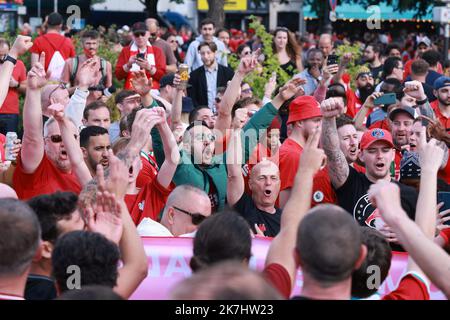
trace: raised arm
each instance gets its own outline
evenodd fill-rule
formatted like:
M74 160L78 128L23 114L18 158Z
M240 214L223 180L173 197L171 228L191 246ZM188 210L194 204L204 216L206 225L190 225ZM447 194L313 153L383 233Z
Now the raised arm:
M354 122L355 127L360 130L365 130L364 121L365 120L370 109L372 109L375 107L374 102L375 99L380 97L384 94L380 92L374 92L368 97L367 98L363 105L358 112L355 117Z
M340 101L334 98L325 99L321 104L321 108L323 117L322 128L322 145L326 155L327 155L329 170L328 170L332 184L337 189L343 185L347 179L349 174L349 166L343 153L340 148L340 144L336 124L336 117L343 113L343 109L344 107Z
M157 107L152 109L160 119L160 122L156 125L162 139L163 146L164 150L165 159L157 175L158 183L165 188L168 188L172 180L180 160L180 153L174 136L167 123L166 118L166 114L163 108Z
M401 206L400 193L399 187L396 184L382 180L371 186L369 190L369 196L370 200L378 209L384 220L394 231L403 247L407 250L411 257L435 285L445 294L447 298L450 298L450 262L450 258L447 253L429 238L414 221L410 220L406 213ZM435 217L433 212L433 222Z
M111 228L114 232L110 232L113 236L111 240L116 242L120 239L118 243L120 250L123 266L118 271L119 275L117 281L114 291L125 299L128 299L147 275L148 271L147 257L141 240L123 199L127 185L128 167L110 152L109 159L109 175L105 182L104 177L98 177L99 185L99 190L106 190L110 193L114 194L116 201L112 201L113 212L117 212L109 219ZM117 221L117 215L122 223L122 228L121 237L118 238L120 226Z
M81 185L84 186L90 181L92 180L92 176L84 160L83 154L78 141L73 135L73 133L70 129L71 125L70 126L71 121L63 114L64 106L60 104L54 104L49 106L48 110L58 123L61 133L62 140L63 142L73 170L75 173Z
M24 131L23 136L23 145L21 151L21 159L23 168L26 173L33 173L37 168L42 160L44 153L44 144L41 100L41 89L47 83L45 69L44 71L45 55L46 54L42 53L40 59L28 73L27 91L24 104L23 115L23 127Z
M133 88L141 97L142 103L145 107L150 107L153 103L153 98L150 92L152 87L152 85L148 78L147 78L146 74L144 70L140 70L132 73L132 78L131 80Z
M173 132L177 127L179 125L182 123L181 118L182 108L182 104L183 90L180 86L180 82L181 80L180 75L176 73L174 76L174 80L173 83L175 87L171 113L171 123L170 127Z
M427 97L424 91L422 83L418 81L409 81L404 83L404 93L416 99L418 107L420 114L432 119L435 119L435 115L430 105Z
M230 129L231 123L231 112L234 105L239 98L241 84L244 79L246 75L253 71L256 67L258 62L257 58L260 52L261 51L256 51L253 55L249 57L245 57L241 59L239 66L232 79L228 85L221 101L217 119L215 126L215 129L220 130L225 137L226 130Z
M344 53L339 62L337 73L334 75L332 79L333 83L340 83L344 84L342 80L342 78L345 72L348 65L352 59L352 54L350 53ZM324 64L327 64L327 62L325 59Z
M14 64L8 61L7 61L1 65L0 70L0 106L2 106L8 93L10 80L14 69ZM8 54L8 55L17 60L19 56L24 54L28 49L30 49L33 44L31 40L31 37L19 35L16 39L13 45Z
M241 136L241 129L236 129L231 132L230 138L228 144L226 155L226 161L228 174L227 185L227 202L230 206L234 206L239 200L242 196L244 192L244 179L242 173L242 166L243 162Z
M292 190L291 195L284 208L281 217L281 222L280 231L271 243L266 259L265 266L274 263L282 265L289 273L291 281L291 288L293 288L295 281L298 264L294 255L298 228L302 220L310 207L313 184L313 178L325 160L325 156L324 151L318 148L320 137L320 130L317 130L314 134L309 137L302 154L295 178Z

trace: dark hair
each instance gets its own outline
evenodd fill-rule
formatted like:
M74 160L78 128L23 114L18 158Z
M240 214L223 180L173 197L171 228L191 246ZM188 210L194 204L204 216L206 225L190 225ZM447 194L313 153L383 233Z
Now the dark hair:
M401 52L402 51L400 45L397 43L392 43L387 45L385 51L385 55L388 56L391 50L396 49Z
M52 253L52 262L53 274L61 292L68 290L67 286L69 283L68 279L72 274L68 271L68 267L74 265L79 267L81 271L80 283L82 287L88 285L104 285L112 288L116 285L118 274L117 268L120 257L119 247L115 244L99 233L83 231L74 231L66 234L59 238Z
M70 290L66 291L55 300L123 300L123 298L113 291L111 287L96 285L89 285L91 286L86 286L78 290Z
M98 126L88 126L84 128L83 128L80 133L80 147L88 148L90 137L103 135L108 134L109 134L108 130L102 127Z
M38 219L31 208L24 202L10 198L0 199L0 278L4 277L22 275L30 265L38 247L41 235L40 225Z
M342 114L342 115L336 118L336 123L337 129L338 129L346 125L353 125L354 127L354 121L351 117L346 114Z
M49 27L53 27L58 26L63 24L63 17L57 12L53 12L47 16L47 24Z
M422 59L426 61L430 66L431 67L436 67L439 62L441 59L441 55L438 51L434 50L427 50L429 51L425 51L422 55Z
M323 58L324 56L324 55L322 51L320 49L316 48L312 48L308 50L307 55L307 59L309 59L310 55L318 53L322 55Z
M203 109L211 109L207 106L199 106L195 108L189 113L189 117L188 120L190 124L194 122L197 118L199 111Z
M131 135L132 129L132 127L138 111L139 111L145 108L145 107L141 105L141 106L136 108L131 111L131 113L126 116L127 129ZM156 99L154 99L158 105L158 107L162 107L165 111L166 109L166 108L162 102ZM122 128L121 131L122 133Z
M236 54L239 56L245 48L249 47L251 50L251 46L246 43L242 43L244 44L239 45L236 51Z
M382 49L382 46L378 43L369 43L366 47L366 48L370 46L375 53L381 53Z
M231 34L229 30L225 28L223 28L219 29L216 33L216 37L218 37L220 33L224 32L228 33L229 36L231 36Z
M200 52L201 48L207 46L205 47L209 47L211 51L216 52L217 50L217 45L213 42L203 42L201 43L200 43L197 50Z
M241 262L245 259L250 259L251 255L251 242L250 228L246 220L239 215L232 209L228 207L221 212L213 215L200 224L194 239L193 246L193 255L190 262L191 269L195 272L219 262L233 260Z
M394 68L398 67L399 63L401 63L401 58L397 57L390 57L386 59L383 66L383 71L382 78L385 79L386 79L387 76L392 74L394 69Z
M342 97L344 101L344 105L347 105L347 101L346 88L340 83L334 83L329 85L327 90L325 99L327 99L333 97Z
M215 29L215 21L213 19L209 18L207 18L203 19L200 23L200 28L201 28L205 25L212 24Z
M385 93L396 93L403 92L402 89L403 89L401 81L395 78L389 78L384 80L380 88L380 92ZM388 85L389 87L389 88L387 87ZM392 87L392 91L391 89Z
M414 75L422 76L426 75L429 69L430 65L423 59L416 59L411 65L411 73Z
M236 110L238 109L247 107L249 105L254 104L258 105L260 104L260 100L258 98L254 97L247 97L237 101L233 106L231 113L232 118L236 117L235 116Z
M376 230L371 228L361 227L362 242L367 248L367 255L361 266L352 273L352 296L360 298L365 298L377 292L378 288L374 287L371 290L367 284L368 278L374 273L369 271L369 267L374 266L378 267L380 271L379 284L383 283L388 274L390 268L392 255L392 251L389 244L381 233Z
M81 37L83 39L98 39L99 37L99 35L98 31L94 30L88 30L84 32L83 33Z
M121 104L125 98L135 95L136 95L136 92L131 90L121 90L120 93L119 91L115 97L115 103L117 104Z
M54 243L61 234L61 231L58 227L58 222L70 218L73 213L77 210L77 206L78 196L72 192L59 192L59 191L52 194L45 194L34 197L28 200L28 204L36 214L39 221L42 232L41 236L42 240Z
M222 96L225 92L226 90L226 87L222 86L223 87L218 87L216 90L216 94L222 94Z
M106 108L110 114L112 114L111 113L108 107L103 101L97 100L93 102L92 102L86 106L83 112L83 118L88 121L89 113L92 110L97 110L101 108Z
M351 276L356 262L360 256L361 244L361 235L360 228L353 219L351 214L340 207L326 204L328 205L320 205L310 210L310 213L304 218L299 227L297 235L296 249L302 263L302 270L324 286L345 280Z

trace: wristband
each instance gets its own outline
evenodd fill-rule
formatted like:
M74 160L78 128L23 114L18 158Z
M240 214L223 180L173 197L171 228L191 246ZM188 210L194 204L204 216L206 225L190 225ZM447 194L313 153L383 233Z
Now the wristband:
M6 55L3 60L3 62L9 61L10 62L14 65L16 65L17 61L18 60L14 58L9 55Z
M427 96L425 99L418 101L416 99L416 104L419 105L424 105L428 100Z

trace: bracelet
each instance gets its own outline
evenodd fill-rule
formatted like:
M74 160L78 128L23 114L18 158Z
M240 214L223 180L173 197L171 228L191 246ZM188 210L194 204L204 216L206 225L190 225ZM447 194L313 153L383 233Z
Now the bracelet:
M419 105L424 105L428 100L427 96L425 99L418 101L416 99L416 104Z

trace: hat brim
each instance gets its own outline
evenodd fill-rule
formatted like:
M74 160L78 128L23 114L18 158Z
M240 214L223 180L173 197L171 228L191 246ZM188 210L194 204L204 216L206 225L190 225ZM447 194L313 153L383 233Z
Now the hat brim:
M392 119L399 113L403 113L407 114L413 121L415 118L415 116L408 111L404 109L400 108L399 108L392 110L389 114L389 118L391 121L395 121Z
M384 138L379 138L381 139L375 139L367 144L364 148L362 147L361 146L361 150L363 150L367 149L372 145L377 142L384 142L390 146L391 148L395 148L394 144L390 141L389 140Z

